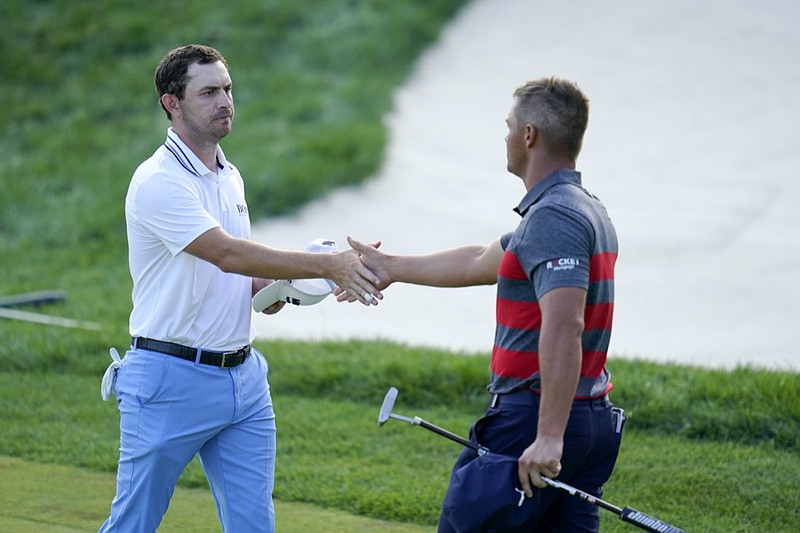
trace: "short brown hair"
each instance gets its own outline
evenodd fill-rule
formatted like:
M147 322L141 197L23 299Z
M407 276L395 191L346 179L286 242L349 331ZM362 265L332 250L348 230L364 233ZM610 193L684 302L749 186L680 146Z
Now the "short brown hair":
M155 73L155 83L159 98L165 94L174 94L179 100L184 98L187 81L187 73L190 66L195 63L203 65L220 61L227 67L227 62L218 50L204 45L192 44L176 48L168 52L160 62ZM171 120L171 113L161 104L169 119Z
M516 100L516 117L521 127L528 122L537 128L549 153L556 156L566 156L575 162L581 149L584 134L588 124L589 100L575 83L568 80L551 77L529 81L515 90L513 95Z

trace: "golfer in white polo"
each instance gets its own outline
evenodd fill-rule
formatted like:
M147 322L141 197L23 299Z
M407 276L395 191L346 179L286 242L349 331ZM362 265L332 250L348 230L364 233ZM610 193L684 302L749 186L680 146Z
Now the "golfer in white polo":
M276 443L275 419L267 377L267 361L250 346L255 336L250 298L275 278L324 278L345 289L364 305L377 304L379 280L361 263L355 250L327 253L279 250L250 241L250 223L242 177L217 144L230 132L234 114L232 84L224 58L213 48L191 44L168 52L155 73L160 103L172 123L165 143L135 171L125 200L133 305L130 321L132 345L122 361L115 360L104 379L104 395L114 391L120 410L120 452L116 492L109 515L100 532L154 532L166 511L177 480L189 461L198 453L210 485L224 532L274 532L273 490ZM269 314L279 311L286 302L278 301L263 309Z

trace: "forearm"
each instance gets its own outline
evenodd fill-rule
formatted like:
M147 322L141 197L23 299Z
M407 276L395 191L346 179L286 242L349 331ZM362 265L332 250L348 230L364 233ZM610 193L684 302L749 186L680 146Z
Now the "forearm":
M576 288L560 288L547 293L541 298L542 320L540 331L538 353L541 378L541 399L537 439L541 437L562 439L564 434L580 375L582 360L582 336L584 328L583 313L585 302L585 290Z
M386 261L386 269L390 275L391 281L438 287L462 287L478 285L487 285L496 283L497 277L497 263L490 258L491 251L489 246L470 245L457 248L421 255L388 255Z
M541 395L537 433L537 439L541 438L562 439L565 431L579 378L581 365L581 351L580 338L573 335L567 339L548 334L543 331L540 338L539 355L541 382Z
M297 278L329 278L342 287L356 292L359 296L365 293L378 294L375 290L378 280L360 261L358 255L353 249L334 253L315 253L277 249L253 241L231 237L219 228L215 228L198 237L184 250L192 255L210 262L225 272L235 273L256 278L274 279Z
M277 249L250 240L232 238L232 242L224 249L219 252L219 258L215 263L221 270L258 278L274 279L297 278L312 278L316 277L329 278L334 277L335 273L331 270L332 262L325 259L323 254Z
M543 488L547 484L540 476L557 477L561 471L561 461L564 450L564 436L579 377L581 361L580 333L583 329L582 320L567 311L571 307L577 311L573 304L579 303L580 295L573 293L571 289L557 289L566 299L548 293L539 301L543 311L538 348L541 380L541 393L536 436L532 444L525 449L519 459L519 480L527 496L532 496L531 484Z

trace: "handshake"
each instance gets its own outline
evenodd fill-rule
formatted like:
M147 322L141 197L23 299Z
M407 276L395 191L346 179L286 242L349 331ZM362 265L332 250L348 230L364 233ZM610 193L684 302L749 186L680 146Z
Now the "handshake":
M281 302L299 306L306 306L318 304L330 294L339 288L333 280L320 278L310 279L284 279L276 280L260 290L253 296L252 301L253 310L260 313L274 304ZM305 249L309 252L324 253L333 253L338 251L336 241L329 239L317 238L308 244ZM372 294L365 292L364 297L368 304L373 302L374 298ZM344 294L344 290L339 290L336 294ZM356 300L350 296L349 301ZM345 296L339 299L344 300Z

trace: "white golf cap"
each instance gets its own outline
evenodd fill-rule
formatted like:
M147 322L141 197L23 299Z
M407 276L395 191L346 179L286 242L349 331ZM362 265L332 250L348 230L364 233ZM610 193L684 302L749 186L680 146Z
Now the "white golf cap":
M318 278L311 279L293 279L277 280L261 290L252 298L252 306L255 312L261 312L272 304L282 301L295 305L304 306L317 304L327 297L337 286L332 280ZM321 253L329 253L337 251L336 241L329 239L317 238L306 246L306 251Z
M328 253L337 251L337 243L333 240L321 238L317 238L309 243L304 250L311 252L319 252Z

